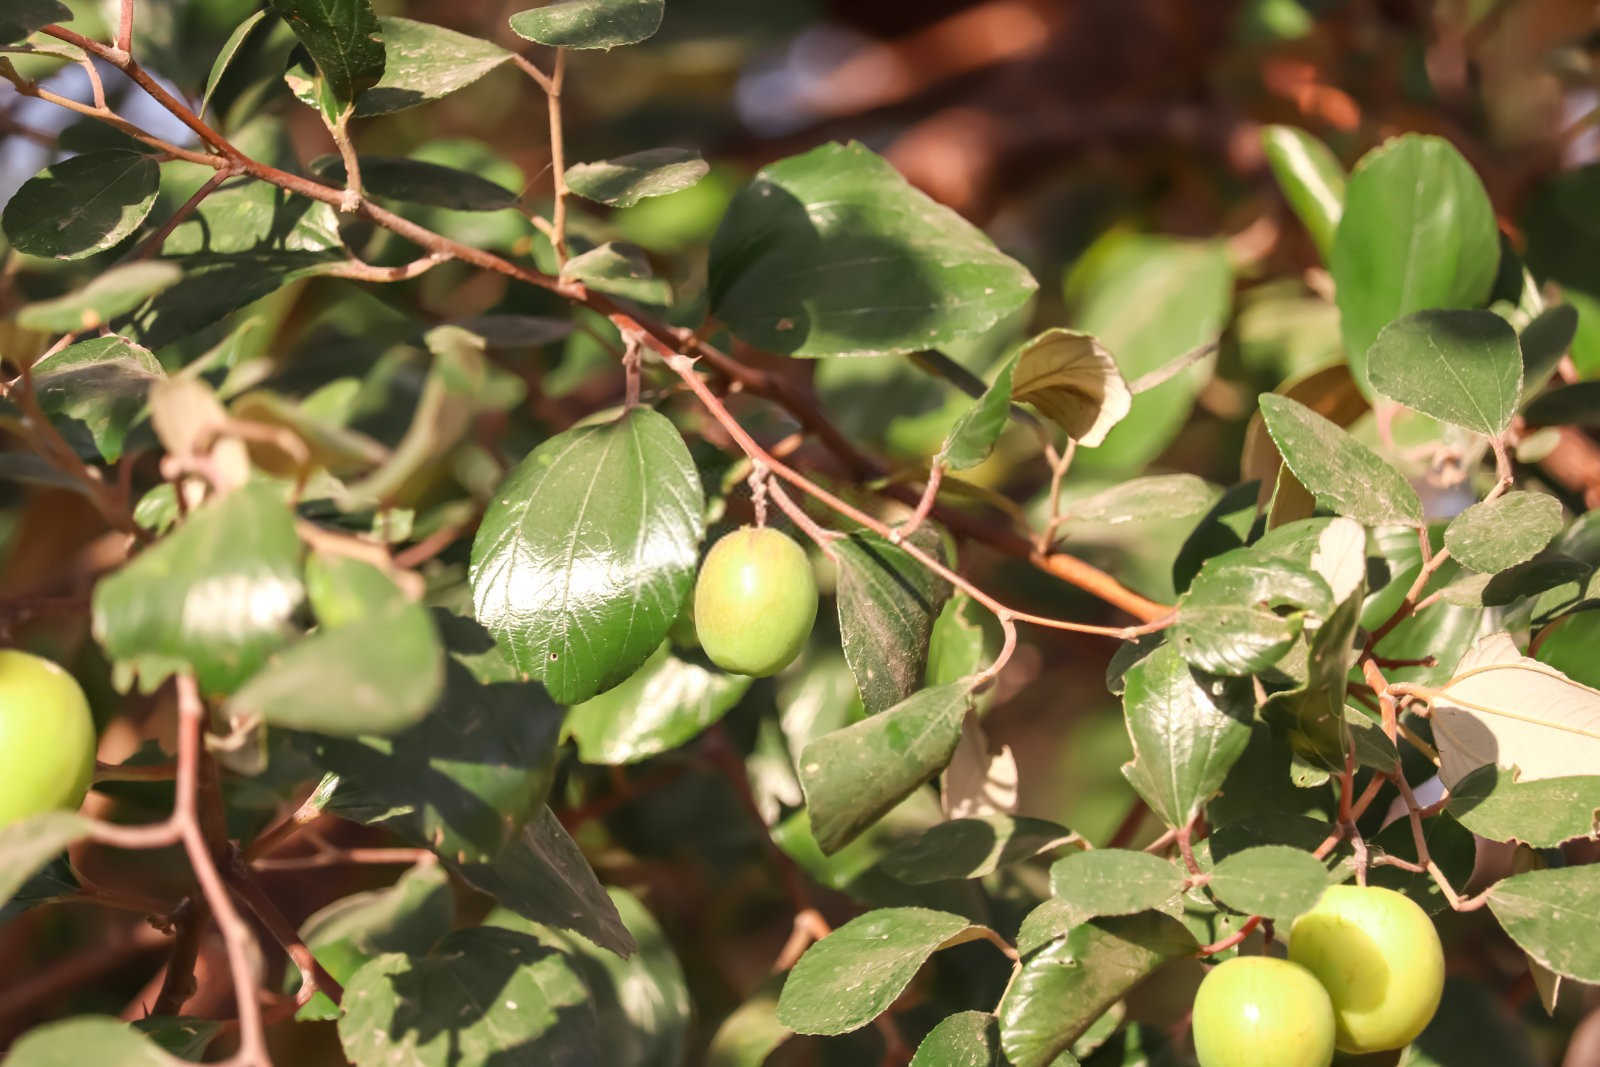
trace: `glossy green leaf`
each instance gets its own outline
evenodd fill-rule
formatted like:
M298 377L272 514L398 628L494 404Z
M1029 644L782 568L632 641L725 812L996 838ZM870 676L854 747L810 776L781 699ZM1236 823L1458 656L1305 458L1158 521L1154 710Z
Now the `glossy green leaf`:
M649 305L665 305L671 301L671 288L666 280L655 276L644 252L635 246L619 242L609 242L567 260L561 267L561 277L582 282L591 288Z
M1019 926L1015 944L1020 955L1026 957L1058 938L1063 937L1091 917L1082 913L1070 903L1051 896L1028 912Z
M952 879L968 879L984 877L999 868L1029 859L1074 840L1070 830L1048 820L999 814L943 821L893 848L881 861L882 869L897 880L913 885Z
M52 165L25 182L11 198L0 217L0 226L17 251L37 256L71 260L83 258L112 247L137 230L154 205L159 189L160 171L155 161L145 154L122 150L106 150L77 155Z
M1422 309L1479 307L1491 291L1500 258L1499 238L1492 205L1472 167L1448 141L1434 136L1408 134L1388 141L1362 158L1348 180L1344 206L1328 262L1334 279L1347 357L1358 381L1367 382L1367 351L1382 329L1397 318Z
M1316 905L1329 881L1326 867L1309 852L1280 845L1265 845L1232 853L1212 868L1208 889L1222 903L1244 914L1258 914L1284 925Z
M1346 177L1342 167L1330 149L1322 142L1303 130L1291 126L1271 125L1262 129L1262 143L1269 166L1290 205L1306 228L1324 261L1329 260L1336 230L1344 207Z
M95 586L92 604L94 634L113 659L133 665L147 691L187 664L193 669L204 693L231 693L253 675L292 635L291 620L302 596L299 541L292 516L276 487L257 481L194 510L180 527Z
M655 651L678 614L692 582L704 528L703 489L687 449L670 420L642 407L608 423L572 429L544 441L512 471L487 509L472 548L471 575L477 617L505 647L519 670L542 680L556 702L577 703L628 678Z
M76 342L34 367L34 386L41 408L48 414L80 422L89 433L102 457L109 463L119 460L127 433L142 414L150 387L166 376L161 364L150 351L120 336L109 335Z
M385 71L385 39L370 0L270 0L271 5L284 19L316 64L328 88L339 105L349 105L360 91L376 84Z
M437 100L473 83L511 59L511 54L494 43L433 24L400 17L384 16L379 17L385 60L381 78L358 94L355 101L355 114L361 118L397 112Z
M73 332L97 329L111 320L136 308L149 297L175 284L183 273L176 264L162 261L141 261L113 268L97 276L85 287L57 298L28 305L18 310L16 317L18 324L29 329L55 333Z
M453 932L426 957L388 953L361 967L346 986L338 1032L346 1054L357 1067L489 1067L516 1057L547 1063L595 1063L600 1040L599 1025L588 989L565 954L527 933L491 927L479 927Z
M1121 768L1131 785L1169 827L1183 826L1215 794L1250 741L1253 699L1247 679L1214 679L1196 672L1170 644L1160 647L1125 671L1124 714L1135 758Z
M920 563L903 548L871 533L857 532L833 545L838 557L837 602L841 646L869 713L880 711L903 702L921 687L933 625L950 593L950 584ZM944 556L939 531L927 525L914 533L910 543L937 558Z
M1014 360L1005 364L993 382L951 426L934 461L954 470L965 470L977 465L989 457L1009 418Z
M359 160L363 191L373 196L461 211L498 211L517 207L519 194L477 174L433 163L400 157L362 155ZM326 156L313 161L311 167L324 180L343 187L347 180L344 164L338 157Z
M1600 427L1600 381L1590 380L1560 386L1537 397L1526 408L1524 414L1529 426L1573 425L1591 428Z
M779 1002L778 1020L799 1034L842 1034L862 1027L883 1012L900 995L927 959L939 949L981 936L978 929L962 916L921 908L883 908L868 912L837 928L806 951L785 981Z
M1600 982L1600 875L1594 866L1573 866L1532 871L1501 880L1489 893L1488 906L1507 933L1530 957L1554 972L1586 983Z
M836 852L948 764L955 751L970 699L971 683L964 681L925 689L892 708L812 741L800 754L799 775L810 814L812 830L824 853Z
M360 892L339 899L313 913L300 927L300 938L331 977L342 984L347 982L369 959L390 951L421 956L450 931L455 911L447 874L437 863L408 869L395 884L385 889ZM336 1020L340 1008L320 991L297 1012L296 1019Z
M597 162L576 164L566 169L565 180L570 191L585 198L619 208L629 207L646 198L668 195L693 186L709 173L710 168L697 150L668 147L647 150Z
M1549 494L1527 491L1512 491L1494 499L1475 504L1456 517L1445 530L1445 545L1456 560L1470 569L1483 573L1495 573L1529 560L1545 547L1561 531L1563 520L1561 503Z
M1112 353L1091 334L1057 328L1048 330L1025 343L1016 355L1011 375L1011 400L1030 404L1083 446L1094 447L1102 444L1110 430L1128 414L1133 396L1119 371Z
M1536 848L1550 848L1577 837L1600 835L1600 776L1573 776L1518 782L1512 772L1489 764L1468 773L1449 791L1448 812L1474 833L1494 841L1518 841Z
M36 1027L25 1034L12 1045L4 1061L7 1067L67 1067L87 1063L115 1064L119 1067L181 1067L185 1062L169 1054L127 1022L109 1017L94 1015L80 1015Z
M1401 523L1420 524L1423 514L1419 497L1400 472L1333 423L1290 398L1264 393L1259 400L1266 425L1288 468L1321 505L1367 526Z
M245 17L230 34L213 62L205 84L198 114L203 118L209 107L210 102L223 77L251 33L269 13L264 8Z
M578 744L579 758L588 763L619 765L640 761L685 744L718 720L736 705L755 680L747 676L724 673L699 658L680 655L666 642L625 682L570 709L564 729Z
M0 828L0 905L9 901L30 878L70 845L89 836L91 823L74 812L46 812L15 821Z
M52 23L72 21L73 12L59 0L11 0L4 12L0 14L0 45L11 44L22 41L36 30Z
M1425 310L1395 320L1382 329L1368 351L1368 373L1374 390L1433 417L1489 436L1504 431L1517 407L1522 387L1522 356L1516 333L1507 321L1493 312L1474 310Z
M1238 549L1207 561L1182 599L1172 638L1174 646L1190 664L1209 672L1234 676L1258 673L1279 662L1302 631L1308 613L1315 617L1327 616L1334 604L1328 584L1315 571L1283 559L1262 558L1254 549Z
M1069 854L1053 864L1049 873L1053 894L1084 919L1106 915L1129 915L1171 904L1184 890L1185 873L1170 860L1140 851L1117 848L1099 848Z
M863 355L918 351L982 333L1026 301L1038 285L1023 266L1000 252L982 232L907 183L888 162L858 144L827 145L767 166L732 202L711 244L710 297L712 310L740 336L759 347L796 356Z
M549 4L512 15L509 22L512 30L526 39L546 45L579 49L609 49L638 43L651 37L659 27L664 13L664 0L556 0Z
M964 1011L947 1016L923 1037L909 1067L1003 1067L1004 1061L1000 1046L996 1019L990 1012Z
M948 599L935 622L928 646L928 661L925 676L927 685L936 686L952 682L979 672L993 661L1003 643L1003 634L996 618L990 611L964 593L957 592Z
M1003 1049L1013 1067L1050 1067L1117 1000L1168 960L1191 954L1198 946L1192 934L1178 921L1161 913L1147 912L1138 915L1100 919L1074 927L1070 934L1029 958L1005 992L998 1009Z

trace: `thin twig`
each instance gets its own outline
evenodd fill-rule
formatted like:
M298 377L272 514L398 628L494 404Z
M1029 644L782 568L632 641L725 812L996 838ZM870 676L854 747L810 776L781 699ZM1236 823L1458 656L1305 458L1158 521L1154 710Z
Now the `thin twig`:
M140 244L128 258L131 262L146 259L158 253L171 233L197 210L201 203L231 177L235 176L240 172L223 169L219 169L193 194L155 231Z
M567 257L566 232L566 195L564 139L561 100L566 68L566 49L556 48L554 70L546 86L553 192L553 202L551 224L551 240L560 263L564 263Z

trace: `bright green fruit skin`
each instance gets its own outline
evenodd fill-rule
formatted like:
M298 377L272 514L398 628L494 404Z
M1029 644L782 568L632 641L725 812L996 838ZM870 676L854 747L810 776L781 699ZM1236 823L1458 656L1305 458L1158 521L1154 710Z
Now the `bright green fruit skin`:
M1265 956L1240 956L1213 967L1199 986L1193 1005L1193 1038L1200 1067L1328 1067L1333 1058L1335 1025L1333 1008L1325 990L1311 973L1292 962Z
M95 765L96 733L87 700L76 680L54 662L17 650L0 650L0 828L27 816L58 809L74 810L81 804L91 781Z
M1342 885L1327 888L1316 907L1296 919L1290 931L1288 957L1310 970L1325 987L1333 1003L1337 1027L1336 1044L1341 1051L1363 1053L1400 1048L1410 1043L1429 1024L1441 1000L1444 977L1443 946L1431 921L1422 908L1401 893L1385 888Z
M710 549L700 570L694 594L694 625L702 648L711 661L726 671L759 677L774 674L790 663L804 646L815 620L819 595L811 566L802 547L782 532L769 528L744 527L723 537Z

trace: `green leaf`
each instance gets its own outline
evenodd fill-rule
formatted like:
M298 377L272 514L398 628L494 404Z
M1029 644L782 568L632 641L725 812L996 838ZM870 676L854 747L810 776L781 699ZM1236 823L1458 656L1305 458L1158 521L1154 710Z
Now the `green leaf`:
M1081 445L1092 447L1102 444L1111 429L1129 413L1133 396L1118 370L1115 359L1105 346L1090 334L1057 328L1045 331L1024 344L1015 358L1011 375L1011 401L1029 403Z
M1025 958L1056 939L1065 936L1089 918L1068 902L1052 896L1033 908L1024 918L1020 924L1016 940L1016 947L1020 955Z
M1307 612L1314 617L1326 616L1333 608L1332 592L1318 573L1284 559L1263 558L1253 549L1238 549L1207 560L1180 603L1178 619L1173 629L1173 644L1185 659L1202 670L1232 676L1260 673L1282 659L1305 626Z
M1128 915L1162 907L1174 901L1184 890L1185 873L1170 860L1139 851L1116 848L1105 848L1071 853L1051 866L1050 876L1052 892L1083 919L1106 915Z
M240 688L292 635L291 620L301 600L300 545L292 515L274 485L255 481L195 510L181 526L96 585L92 601L94 635L114 660L131 663L148 691L185 665L191 666L204 693L228 693Z
M1303 130L1291 126L1273 125L1262 128L1262 141L1266 159L1288 202L1310 234L1325 263L1329 260L1337 227L1344 208L1346 178L1343 168L1325 144Z
M254 29L269 14L264 8L248 16L236 26L222 47L213 63L206 81L198 114L203 118L213 96L227 70Z
M221 1021L201 1018L168 1016L148 1016L132 1022L133 1028L147 1036L152 1042L169 1053L188 1061L202 1060L208 1047L220 1032L223 1025Z
M161 364L150 351L120 336L110 335L77 342L34 367L34 387L41 407L46 413L81 422L93 438L96 448L107 462L118 461L128 429L142 416L149 387L166 376Z
M105 1016L81 1015L32 1028L13 1044L5 1060L6 1067L72 1067L83 1063L114 1064L118 1067L181 1067L185 1062L170 1055L126 1022Z
M791 971L783 987L778 1006L778 1020L797 1033L831 1035L846 1033L864 1026L890 1007L934 951L981 936L980 929L961 916L922 908L880 908L860 916L839 927L808 949Z
M1548 1058L1533 1047L1529 1028L1518 1015L1507 1010L1491 988L1479 981L1463 976L1448 976L1446 980L1441 1004L1433 1019L1405 1053L1404 1067L1545 1067Z
M0 828L0 905L9 901L30 878L70 845L89 836L92 823L75 813L63 812L47 812L20 819Z
M679 655L665 641L635 674L621 684L572 708L563 730L578 742L579 758L587 763L619 765L637 762L685 744L720 719L739 702L754 680L748 676L727 674L705 663L702 658Z
M620 242L608 242L568 260L561 267L561 278L582 281L590 287L623 298L650 305L665 305L671 301L671 289L667 280L655 277L647 257L643 251L635 246Z
M793 1034L790 1030L777 1020L777 1005L782 976L769 979L747 1000L726 1017L716 1031L706 1052L705 1067L761 1067L772 1053Z
M1074 839L1070 831L1054 822L1023 816L994 814L941 822L893 848L879 863L885 872L902 882L915 885L946 880L981 878L1004 866L1020 862L1061 846Z
M112 268L96 277L84 288L53 299L28 305L18 310L16 317L18 324L29 329L55 333L95 330L111 320L136 308L149 297L175 284L183 273L176 264L160 261L143 261Z
M388 951L421 956L450 931L454 916L454 903L446 872L436 863L408 869L392 887L344 896L314 913L299 927L300 938L332 978L344 985L369 960ZM295 1016L302 1020L336 1020L340 1009L320 990Z
M1489 893L1488 905L1503 928L1530 957L1554 972L1587 983L1600 983L1600 875L1593 866L1575 866L1532 871L1501 880Z
M1003 642L1001 627L993 614L966 594L957 592L946 602L935 622L928 649L928 662L925 676L927 685L934 686L946 684L979 672L992 662Z
M1415 490L1395 468L1327 419L1294 400L1273 393L1260 396L1261 411L1270 434L1292 474L1316 497L1318 504L1367 526L1403 523L1418 525L1422 522L1422 507Z
M956 421L950 428L934 461L954 470L970 469L988 458L1007 423L1015 362L1007 361L992 383Z
M917 561L905 549L871 533L856 532L834 544L838 558L837 603L841 646L869 712L878 712L903 702L921 687L933 625L950 593L950 584ZM914 533L910 540L916 547L940 559L943 555L940 532L926 525Z
M526 39L550 46L583 49L609 49L638 43L651 37L659 27L664 13L664 0L557 0L551 4L513 14L509 20L512 30Z
M609 423L572 429L543 442L512 471L487 509L472 548L471 577L477 617L506 648L517 669L542 680L557 703L574 704L627 679L655 651L678 614L692 582L704 528L704 502L700 479L682 439L669 420L654 411L638 408Z
M948 764L955 751L970 700L971 682L964 681L922 690L892 708L814 740L800 753L799 772L814 835L823 852L831 854L845 845Z
M865 355L919 351L983 333L1027 300L1038 285L1023 266L1001 253L983 233L906 182L887 161L858 144L829 144L768 166L733 200L711 244L710 293L711 309L741 337L759 347L796 356Z
M693 186L709 173L710 168L697 150L666 147L632 153L609 160L572 165L565 173L566 184L570 191L591 200L620 208L630 207L646 198L668 195Z
M910 1067L1004 1067L995 1017L987 1011L964 1011L947 1016L924 1037L910 1063Z
M637 944L576 843L569 836L553 812L546 808L523 829L520 836L490 861L462 863L445 856L445 862L468 883L498 900L503 906L535 922L577 932L600 947L623 957L635 952Z
M1526 491L1511 491L1497 498L1476 504L1459 514L1446 529L1444 539L1452 557L1468 568L1483 573L1496 573L1531 559L1561 531L1563 521L1561 503L1548 494Z
M359 93L354 102L357 117L368 117L396 112L438 100L473 83L512 58L510 53L491 42L428 23L400 17L381 16L379 20L386 59L380 79Z
M1589 428L1600 428L1600 380L1589 380L1560 386L1537 397L1529 404L1524 413L1529 426L1574 425Z
M528 933L486 926L452 932L428 956L382 955L361 968L346 986L338 1030L345 1053L357 1067L483 1067L518 1059L546 1063L594 1063L601 1037L590 992L565 954Z
M1119 526L1131 523L1159 522L1200 516L1216 502L1219 496L1217 488L1203 479L1191 474L1170 474L1133 478L1087 497L1071 500L1064 508L1064 523L1071 525Z
M1254 702L1247 679L1213 679L1197 673L1171 645L1163 645L1125 672L1124 711L1134 756L1121 770L1131 785L1169 827L1182 827L1220 788L1230 769L1249 743Z
M411 203L424 204L453 210L489 212L515 208L518 204L518 193L476 174L437 164L401 157L363 156L359 160L363 189L367 194ZM313 161L310 168L326 181L341 186L348 182L343 161L335 156L325 156Z
M1263 716L1282 723L1297 757L1330 770L1342 770L1346 753L1345 704L1348 674L1354 663L1353 639L1358 626L1362 601L1362 586L1359 580L1355 589L1307 639L1303 680L1292 688L1272 694L1263 710Z
M264 181L244 180L221 187L206 198L195 211L168 236L162 246L162 254L169 257L205 257L192 262L225 262L271 266L275 263L304 266L328 258L331 252L344 259L337 212L325 203L290 194ZM183 291L182 283L167 292L169 298ZM184 262L187 283L193 275L189 262Z
M1519 335L1523 366L1523 397L1527 398L1545 385L1572 344L1579 324L1579 316L1576 307L1570 303L1549 307L1532 319Z
M58 0L9 0L6 10L0 14L0 46L21 42L38 29L52 23L71 21L74 17L72 11Z
M1217 900L1243 914L1258 914L1285 926L1296 917L1316 905L1329 881L1327 870L1310 852L1281 845L1265 845L1233 853L1213 867L1208 887Z
M516 843L520 828L540 811L553 778L562 712L537 684L520 681L502 659L488 634L474 622L436 610L433 618L449 649L444 691L431 713L410 729L391 737L340 738L308 734L296 737L298 747L320 768L340 777L329 807L336 813L363 822L384 822L411 839L431 846L448 858L488 862Z
M1343 210L1328 262L1335 284L1347 357L1358 381L1367 382L1367 351L1384 326L1400 317L1422 309L1476 307L1484 303L1494 282L1500 257L1499 239L1493 208L1476 174L1455 148L1440 137L1408 134L1386 142L1363 157L1348 180Z
M0 225L16 250L31 255L70 260L83 258L113 247L136 230L152 209L159 191L160 171L156 162L145 154L122 150L106 150L77 155L50 166L24 183L6 204Z
M1007 988L998 1008L1002 1047L1013 1067L1050 1067L1108 1008L1166 961L1191 954L1199 946L1191 933L1178 921L1161 913L1148 912L1133 916L1104 918L1077 926L1068 935L1029 958Z
M1368 350L1368 371L1373 389L1418 411L1491 437L1506 429L1518 405L1522 387L1522 356L1516 333L1507 321L1493 312L1477 310L1424 310L1396 320L1383 328Z
M327 249L320 251L267 251L247 251L219 256L201 255L182 258L183 280L159 294L137 313L130 331L139 342L154 350L193 337L224 319L233 312L271 294L292 281L314 273L344 256ZM185 222L179 232L193 224ZM297 198L288 198L291 206Z
M1553 667L1575 680L1592 688L1600 688L1600 658L1594 655L1594 649L1600 646L1600 610L1581 610L1564 617L1545 631L1534 655L1537 660Z
M1466 774L1450 791L1447 811L1471 832L1494 841L1519 841L1535 848L1551 848L1577 837L1600 835L1600 776L1568 776L1517 783L1514 773L1489 763Z
M271 5L284 19L316 64L326 84L341 108L353 102L360 91L376 84L386 71L385 40L370 0L270 0Z

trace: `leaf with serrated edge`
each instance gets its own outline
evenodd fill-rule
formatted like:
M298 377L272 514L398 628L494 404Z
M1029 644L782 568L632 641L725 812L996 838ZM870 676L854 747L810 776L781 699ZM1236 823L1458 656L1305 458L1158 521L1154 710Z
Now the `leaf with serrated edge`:
M1093 447L1102 443L1110 429L1128 414L1133 399L1112 355L1093 335L1058 328L1042 333L1025 344L1017 356L1012 376L1012 401L1030 403L1082 446Z
M1502 880L1489 892L1488 906L1507 933L1534 959L1556 973L1587 983L1600 983L1600 870L1593 866L1578 866L1531 871Z
M840 644L868 710L875 713L904 701L921 687L932 627L951 591L950 583L921 564L902 547L872 533L858 532L835 543L838 565L836 604L840 631ZM926 525L911 536L910 543L938 559L944 556L940 531Z
M1488 310L1425 310L1391 322L1379 334L1368 351L1368 371L1373 387L1379 392L1417 411L1488 436L1503 432L1515 412L1522 390L1522 356L1515 329L1499 315Z
M644 198L668 195L693 186L709 173L709 166L695 149L669 148L652 149L591 163L579 163L568 168L565 179L569 190L588 199L619 208L630 207Z
M386 67L385 42L370 0L270 0L271 5L284 19L316 64L326 84L340 105L349 105L360 91L378 82Z
M1106 915L1128 915L1160 907L1174 900L1183 892L1184 872L1170 861L1141 851L1113 848L1105 848L1071 853L1051 866L1051 886L1055 896L1085 918Z
M638 43L651 37L659 27L664 13L664 0L558 0L553 3L514 14L509 20L512 30L526 39L550 46L580 49L609 49Z
M1288 468L1319 503L1368 527L1396 523L1421 524L1422 506L1415 490L1396 469L1330 421L1288 397L1265 393L1259 400L1266 425Z
M1459 563L1475 571L1493 574L1532 559L1560 532L1563 524L1561 503L1549 494L1527 491L1511 491L1497 498L1474 504L1451 521L1444 534L1445 546Z

